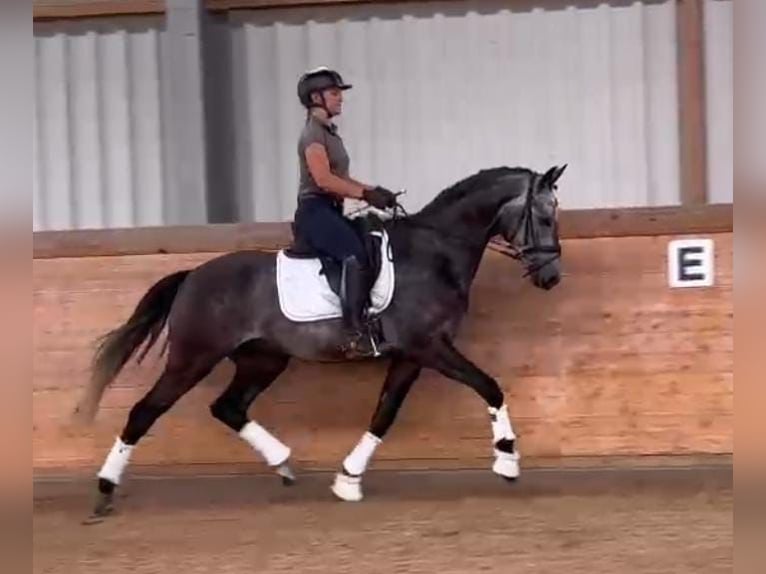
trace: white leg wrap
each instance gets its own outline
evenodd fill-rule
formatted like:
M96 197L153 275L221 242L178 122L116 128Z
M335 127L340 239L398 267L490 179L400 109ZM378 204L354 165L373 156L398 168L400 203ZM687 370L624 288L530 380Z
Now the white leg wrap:
M344 460L343 465L345 470L352 475L358 476L364 473L371 458L376 448L382 441L382 440L369 432L366 432L348 456Z
M503 404L498 410L490 406L488 410L492 418L493 445L502 439L514 440L516 436L512 428L510 419L508 414L507 405Z
M285 445L261 426L253 421L249 421L239 432L240 437L262 456L269 466L277 466L285 462L289 457L291 452L290 448Z
M101 469L97 474L98 478L105 479L118 486L124 470L127 466L134 446L123 443L118 436Z
M507 408L507 405L503 404L499 409L489 407L489 412L492 418L493 446L502 439L513 440L517 437L512 428ZM513 479L519 477L519 454L515 447L513 452L504 452L494 448L493 450L495 457L492 469L495 473L509 479Z

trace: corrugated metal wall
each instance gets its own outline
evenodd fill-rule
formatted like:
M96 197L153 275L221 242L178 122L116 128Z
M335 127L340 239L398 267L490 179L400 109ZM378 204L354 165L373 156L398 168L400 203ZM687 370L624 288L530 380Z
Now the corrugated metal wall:
M436 2L241 11L209 18L205 40L208 155L208 220L290 220L294 211L297 180L296 140L304 117L295 95L295 83L302 70L323 64L338 67L354 85L339 123L352 156L352 173L359 179L408 190L405 205L417 210L441 189L478 169L499 164L526 165L542 171L552 164L569 163L560 201L567 208L678 204L679 183L675 0L616 2L537 0L475 0L463 2ZM35 121L34 229L121 227L182 223L169 215L173 204L184 200L168 170L167 115L161 112L169 104L168 79L162 68L167 40L161 17L119 17L87 21L35 23L37 95ZM714 201L732 201L732 0L705 0L710 197Z
M168 187L164 169L161 50L162 40L162 18L142 17L68 22L34 23L36 91L34 123L34 163L33 226L35 230L159 225L164 223L164 199Z
M733 201L733 17L733 0L705 0L705 44L708 165L708 195L710 203L729 203Z
M445 186L482 168L499 164L526 165L542 171L553 164L569 163L560 201L569 208L674 204L679 201L675 1L619 3L569 2L505 2L498 0L464 2L351 6L322 9L287 9L233 13L237 113L239 186L243 219L268 220L291 218L294 207L297 176L296 141L303 117L295 96L295 82L301 71L321 64L337 67L356 86L346 99L345 114L338 120L352 155L352 172L357 178L408 190L407 207L419 208Z

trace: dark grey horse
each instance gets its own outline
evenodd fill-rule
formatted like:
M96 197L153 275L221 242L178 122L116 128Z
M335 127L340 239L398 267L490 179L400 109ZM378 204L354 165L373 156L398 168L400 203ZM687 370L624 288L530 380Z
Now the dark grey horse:
M495 457L493 471L511 480L520 474L515 439L502 390L496 381L458 352L452 341L468 308L470 288L486 247L497 236L503 237L506 252L522 262L534 286L550 290L560 279L555 185L565 166L540 174L527 169L502 167L483 170L446 189L418 213L385 221L395 263L396 289L392 300L378 320L390 348L385 354L391 361L369 429L344 461L331 490L343 500L361 500L361 477L374 451L390 427L406 395L424 366L473 388L488 405ZM275 275L276 259L273 253L242 251L217 257L192 270L179 271L161 279L145 293L128 321L105 336L96 356L91 382L75 413L83 420L92 421L104 390L146 340L140 359L158 338L167 322L167 365L154 387L131 409L126 426L107 457L99 474L97 516L110 512L113 494L133 449L157 419L226 357L236 364L235 378L210 407L212 414L247 441L288 484L294 479L288 464L290 449L247 415L249 406L285 369L291 357L317 361L347 360L341 351L347 339L340 319L303 323L289 321L280 310Z

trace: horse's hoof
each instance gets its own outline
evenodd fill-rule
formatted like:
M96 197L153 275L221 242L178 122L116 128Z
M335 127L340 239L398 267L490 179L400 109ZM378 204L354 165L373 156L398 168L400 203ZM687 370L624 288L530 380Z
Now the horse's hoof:
M296 479L295 474L286 462L279 466L276 470L277 475L280 476L283 486L291 486L295 483Z
M81 523L87 525L99 524L114 511L113 500L113 494L108 494L100 493L98 502L97 503L92 514Z
M363 496L361 486L361 477L350 476L342 473L337 473L333 484L331 488L332 492L341 500L349 502L358 502L362 500Z
M106 516L101 516L94 514L92 514L81 522L82 525L95 525L104 522Z
M519 477L520 473L518 460L519 458L517 453L508 453L500 451L496 451L496 458L492 467L492 471L509 481L514 481Z
M288 476L283 476L281 477L282 485L285 486L291 486L295 484L295 478L287 477Z

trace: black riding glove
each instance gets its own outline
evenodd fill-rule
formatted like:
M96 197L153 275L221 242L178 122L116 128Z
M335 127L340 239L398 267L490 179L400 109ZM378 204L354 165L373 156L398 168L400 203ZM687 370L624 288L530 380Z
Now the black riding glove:
M396 194L387 189L377 185L374 189L366 189L363 193L363 199L372 206L378 209L385 209L394 207L396 204Z

